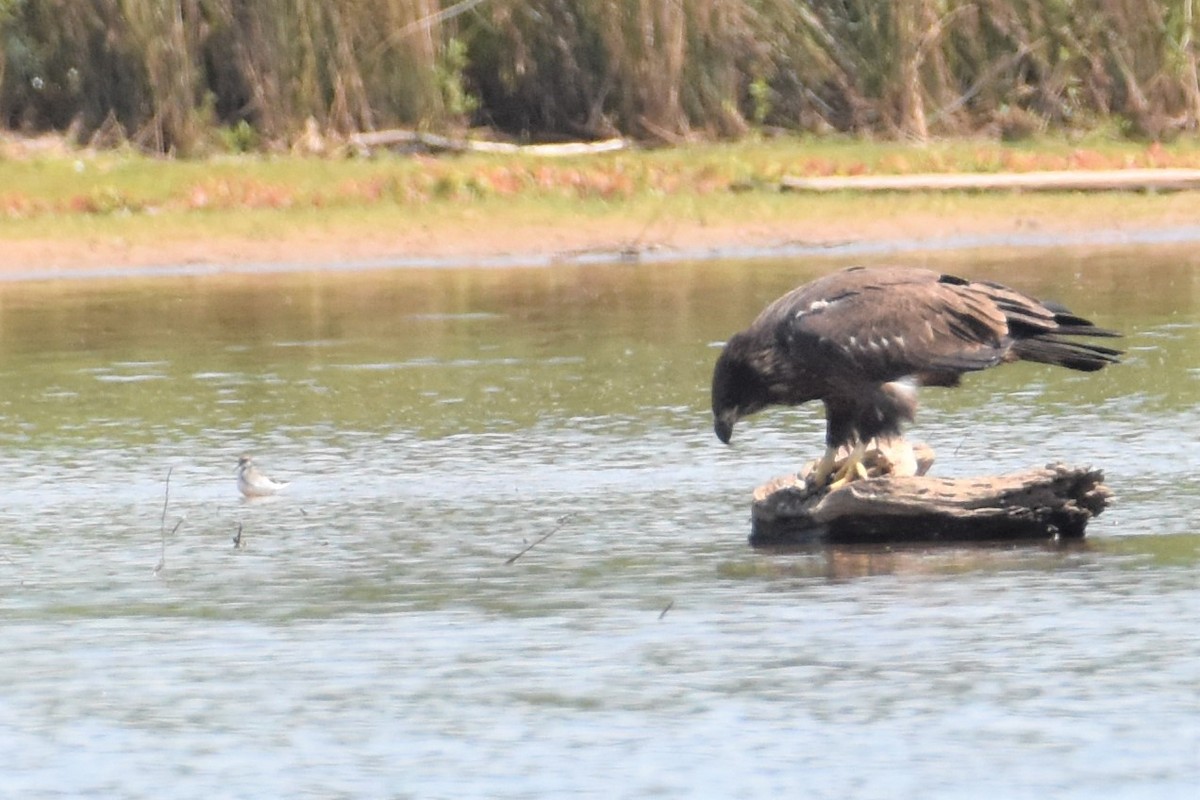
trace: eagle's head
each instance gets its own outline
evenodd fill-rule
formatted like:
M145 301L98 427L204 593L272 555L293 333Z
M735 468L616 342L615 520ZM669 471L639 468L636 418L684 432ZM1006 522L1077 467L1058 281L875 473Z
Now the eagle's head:
M738 420L762 409L769 404L770 398L767 383L751 357L752 349L750 338L744 334L734 334L727 343L716 363L712 385L712 405L715 435L725 444L730 441L734 426Z

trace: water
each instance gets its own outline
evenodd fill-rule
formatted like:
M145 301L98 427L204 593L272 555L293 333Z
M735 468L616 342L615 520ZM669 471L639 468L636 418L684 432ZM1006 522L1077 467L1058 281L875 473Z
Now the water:
M728 449L712 436L706 397L716 344L789 286L834 267L834 261L717 262L187 277L0 285L0 795L27 797L760 797L784 794L809 797L1191 797L1200 775L1200 462L1200 262L1194 253L1160 248L930 257L939 269L999 278L1126 331L1127 363L1094 376L1020 364L973 377L958 392L927 391L914 433L938 449L937 474L962 475L1022 468L1055 459L1103 465L1118 502L1092 525L1085 546L757 554L746 546L750 489L820 453L820 410L772 411L742 423ZM291 484L283 498L254 504L237 499L233 469L242 451Z

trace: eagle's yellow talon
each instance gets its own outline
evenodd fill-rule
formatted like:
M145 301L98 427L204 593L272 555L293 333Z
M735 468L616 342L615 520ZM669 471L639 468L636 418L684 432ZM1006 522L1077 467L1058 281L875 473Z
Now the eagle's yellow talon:
M834 472L836 465L837 448L827 448L822 458L818 461L809 478L816 487L824 486Z
M868 444L860 442L855 445L848 455L843 465L837 472L829 486L830 491L838 489L855 480L868 478L868 474L862 463Z

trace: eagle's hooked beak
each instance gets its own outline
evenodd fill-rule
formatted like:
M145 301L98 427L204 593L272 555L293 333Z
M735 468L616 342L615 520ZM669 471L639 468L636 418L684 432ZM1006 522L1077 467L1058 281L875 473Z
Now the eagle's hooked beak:
M732 435L734 424L738 421L738 416L736 412L731 410L715 416L714 421L714 431L719 440L724 444L728 444Z

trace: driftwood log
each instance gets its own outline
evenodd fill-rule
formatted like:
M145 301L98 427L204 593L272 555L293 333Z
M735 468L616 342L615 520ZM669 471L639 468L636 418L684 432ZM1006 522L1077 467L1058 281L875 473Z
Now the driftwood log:
M546 157L560 157L598 154L627 149L629 144L626 140L618 138L592 142L570 142L526 145L473 139L448 137L421 131L398 129L357 133L349 137L349 144L361 155L366 156L376 149L399 149L407 151L468 153L515 154Z
M823 176L809 178L785 177L780 181L783 191L811 192L850 191L868 192L943 191L1176 191L1200 189L1200 169L1179 168L1043 171L1022 173L947 173L892 175Z
M1110 495L1100 470L1053 464L1008 475L958 479L930 477L924 474L932 464L932 451L923 445L915 445L917 468L902 468L903 475L890 472L890 464L868 461L868 476L834 489L816 487L807 480L807 468L799 474L776 479L756 490L752 510L751 546L776 547L824 545L1027 541L1083 538L1087 523L1106 508Z

